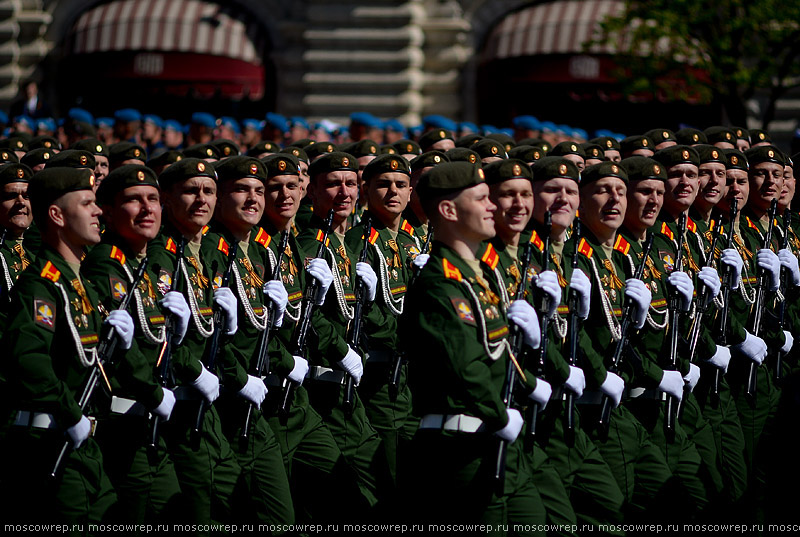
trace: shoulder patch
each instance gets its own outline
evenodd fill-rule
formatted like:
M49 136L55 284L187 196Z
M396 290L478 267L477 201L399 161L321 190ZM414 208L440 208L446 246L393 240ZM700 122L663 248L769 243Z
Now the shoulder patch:
M125 254L118 248L116 246L112 246L111 252L109 257L118 261L121 265L125 265L126 259Z
M159 273L158 278L157 286L162 296L171 290L172 282L172 274L163 269L161 269Z
M271 237L269 235L264 229L259 227L258 233L256 235L254 240L258 243L265 247L268 247L271 241Z
M752 220L747 216L746 217L748 227L758 230L758 228Z
M34 323L51 331L55 331L55 306L52 302L42 299L34 298Z
M224 238L220 237L218 244L217 249L227 255L229 254L229 248L228 244L225 240Z
M627 255L630 249L630 244L625 238L618 234L614 246L614 250L618 251L626 255Z
M412 237L414 234L414 229L408 221L404 219L401 225L401 229Z
M530 243L534 245L539 251L543 251L544 244L540 237L539 237L537 232L534 230L532 233L530 240Z
M165 246L166 250L174 254L176 254L177 250L177 246L175 243L172 239L173 238L168 238L167 242Z
M379 237L379 233L376 229L371 227L370 229L369 242L369 243L374 245Z
M663 263L665 268L668 273L672 272L674 268L675 260L673 255L671 252L659 249L658 252L659 257Z
M202 229L202 234L205 235L207 234L210 229L211 228L207 225L205 225Z
M474 314L471 307L465 298L452 297L450 300L459 318L464 322L473 326L477 326Z
M459 269L452 264L446 259L443 259L443 268L444 274L446 278L453 279L460 282L463 278L461 273Z
M593 250L586 240L582 237L578 246L578 252L582 254L588 258L591 258L593 254Z
M112 294L114 300L121 301L127 294L127 286L125 282L119 278L113 276L109 276L109 283Z
M687 216L687 228L690 232L695 233L697 229L697 225L696 224L692 219Z
M667 236L670 240L674 240L674 235L673 233L666 222L662 222L662 225L660 231L663 235Z
M48 261L40 274L40 276L53 282L57 282L61 274L59 270L49 261Z
M491 243L489 243L486 250L480 260L493 270L495 269L499 261L499 256Z

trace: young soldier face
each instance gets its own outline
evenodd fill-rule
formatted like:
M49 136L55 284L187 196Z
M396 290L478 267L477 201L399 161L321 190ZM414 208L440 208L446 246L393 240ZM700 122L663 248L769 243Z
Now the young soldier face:
M725 165L717 162L710 162L699 165L699 193L694 203L706 207L713 207L722 200L726 193L726 186L727 178Z
M304 161L299 161L299 185L301 189L301 198L305 197L308 184L310 180L310 177L308 173L308 164Z
M86 246L96 244L100 241L100 225L99 218L102 212L95 202L95 193L90 190L80 190L63 194L50 208L50 216L57 226L61 227L65 241L74 246Z
M265 202L264 197L265 189L264 184L261 180L250 177L235 180L225 181L221 184L215 211L215 217L233 232L246 233L261 220L264 210Z
M622 160L621 155L619 151L615 149L606 149L604 152L606 158L613 162L619 162Z
M664 181L647 179L632 182L627 191L627 206L624 220L626 227L632 231L639 232L654 225L663 204L665 189Z
M795 192L796 182L792 166L784 166L784 181L779 200L779 206L782 210L789 206L793 198Z
M544 216L548 209L551 213L553 231L559 234L571 226L575 217L577 209L580 203L580 196L578 183L571 179L557 178L542 182L538 181L533 185L534 197L533 217L538 222L544 222Z
M108 175L109 171L109 162L107 157L100 155L94 155L96 164L94 169L95 177L95 183L94 187L95 191L99 186L104 178Z
M753 206L764 211L768 210L772 200L776 199L780 196L784 180L784 167L779 164L771 162L761 162L753 166L750 170L749 176L750 182L750 195L749 203Z
M729 215L730 211L731 202L735 197L737 200L737 206L739 210L747 203L749 196L749 185L748 174L746 171L737 169L729 169L726 171L727 181L727 192L725 198L717 205L725 215Z
M699 187L699 181L698 168L695 164L684 163L669 167L666 186L664 206L671 214L677 214L686 211L693 203L697 195Z
M159 190L153 186L143 185L130 187L116 194L112 205L104 206L104 217L110 228L112 229L124 239L132 243L139 243L149 241L157 235L161 226L161 210Z
M463 190L451 201L444 201L439 203L439 210L444 218L457 226L457 235L465 241L477 243L495 236L494 219L493 215L496 207L489 198L489 186L483 183Z
M282 228L284 224L296 214L303 191L300 185L300 180L299 176L291 175L285 175L269 178L266 183L264 201L264 214L277 228Z
M495 230L502 236L512 235L523 231L532 215L534 200L531 182L527 179L510 179L491 186L490 191L490 198L497 208L494 213Z
M563 157L564 158L571 161L575 164L579 171L583 171L586 167L584 158L579 155L572 154L568 154Z
M737 139L736 143L736 147L739 151L743 152L750 148L750 144L747 140L743 139Z
M614 177L606 177L580 188L580 211L581 221L594 233L598 235L604 235L610 232L615 232L622 224L624 220L627 204L626 194L627 190L626 184L621 179Z
M22 233L31 225L32 219L31 207L27 192L28 188L28 183L22 182L6 183L0 191L0 226L6 228L13 236L18 236Z
M343 222L352 212L356 202L358 193L358 176L356 172L350 171L335 171L316 178L310 182L308 191L313 203L315 214L319 215L324 219L330 210L334 209L334 220L339 223Z
M402 173L384 173L371 179L366 185L368 205L371 212L375 214L385 225L399 217L409 203L410 195L409 177Z
M211 221L215 208L217 195L217 185L213 179L206 177L193 177L181 183L174 184L166 194L164 201L164 207L171 219L179 229L200 229Z

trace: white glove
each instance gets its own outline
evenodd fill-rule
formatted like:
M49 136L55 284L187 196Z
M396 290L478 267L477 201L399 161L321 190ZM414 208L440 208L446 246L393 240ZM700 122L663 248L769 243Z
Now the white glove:
M669 370L664 370L658 389L679 400L682 400L683 393L684 381L679 371Z
M570 289L575 291L578 296L577 305L578 303L577 315L583 320L587 320L590 310L591 286L591 281L581 269L573 271L570 283L569 282Z
M743 261L739 253L736 249L730 248L722 251L720 258L720 263L724 264L734 271L732 277L732 283L733 281L732 289L738 289L740 279L743 266Z
M518 326L523 333L525 343L535 350L539 347L541 336L541 331L538 318L535 310L529 303L523 300L514 300L508 308L508 318Z
M539 405L539 410L543 412L552 394L552 388L550 384L541 378L536 377L536 386L532 392L527 396L533 401Z
M175 329L175 334L177 338L176 344L179 344L183 339L187 331L190 317L190 311L187 303L182 293L174 291L169 291L164 297L161 302L161 306L169 312L174 318L176 324Z
M121 310L112 310L109 314L105 321L109 325L113 326L120 341L122 350L129 350L132 344L134 332L134 326L133 321L127 311Z
M421 270L429 260L430 256L429 254L420 253L413 259L412 264L416 267Z
M726 346L721 346L717 345L715 354L707 360L710 364L719 369L724 373L727 372L728 367L731 357L731 353L730 349Z
M686 272L678 271L674 271L668 276L668 280L674 291L677 293L680 300L680 310L685 312L689 310L691 306L694 290L694 286L691 278Z
M757 254L757 262L758 266L766 271L769 279L769 291L775 291L779 288L780 282L780 269L781 263L777 255L769 249L760 249Z
M570 373L568 379L564 382L567 389L574 393L576 398L580 398L585 388L585 374L581 368L574 366L569 366Z
M493 434L510 443L514 442L518 436L523 426L523 420L521 415L517 409L506 409L508 421L505 427Z
M699 380L701 375L700 368L696 365L692 363L690 366L690 370L683 378L690 391L693 391L697 384Z
M234 335L238 328L237 309L237 300L229 287L220 287L214 290L214 295L213 302L222 308L225 313L225 333L228 335Z
M91 422L87 417L82 415L79 422L67 429L67 433L72 441L73 449L78 449L89 438L91 431Z
M650 291L641 280L631 278L626 281L625 294L626 298L630 298L634 306L633 317L634 325L636 329L643 328L649 308L652 296Z
M353 377L356 386L360 384L361 377L363 376L363 363L360 355L348 346L348 351L345 357L337 363L344 370Z
M161 403L151 412L163 421L168 421L173 410L176 400L174 393L170 389L163 388L163 397Z
M781 266L786 267L789 271L791 275L793 285L797 286L800 285L800 268L798 265L798 259L792 252L787 249L781 249L778 253L779 261L780 259Z
M714 268L706 266L701 269L697 276L699 282L703 285L708 288L708 295L709 299L716 298L720 292L721 288L721 281L718 273Z
M292 370L288 375L289 379L297 384L302 384L309 370L309 365L306 359L300 356L293 356L294 360L294 366Z
M785 336L785 344L781 347L780 352L787 353L792 349L793 345L793 335L789 332L784 330L783 332Z
M263 293L268 296L271 301L275 303L277 307L276 318L274 322L275 327L281 327L285 310L288 303L288 294L285 287L281 281L276 280L272 280L265 283L263 287Z
M732 349L760 365L766 356L767 352L767 346L764 340L746 331L746 336L744 341L734 346Z
M305 270L320 283L320 287L314 303L318 306L323 304L328 290L333 280L333 275L330 268L324 259L319 258L315 258L310 260Z
M201 374L193 381L192 386L201 392L201 393L209 403L213 403L219 396L220 389L218 377L212 373L208 371L205 367L201 367Z
M264 400L268 392L268 390L262 379L248 374L248 378L244 387L239 390L238 394L245 399L253 404L260 409L260 405Z
M364 262L358 262L356 265L356 273L363 281L367 289L367 298L369 302L373 302L375 299L377 287L377 276L371 266Z
M623 379L614 373L608 371L606 378L600 387L600 390L613 401L614 407L616 407L620 404L624 389L624 383Z
M548 310L546 314L548 318L553 316L556 312L561 300L562 295L562 291L558 281L558 276L554 271L549 270L539 274L534 283L535 286L543 291L548 296Z

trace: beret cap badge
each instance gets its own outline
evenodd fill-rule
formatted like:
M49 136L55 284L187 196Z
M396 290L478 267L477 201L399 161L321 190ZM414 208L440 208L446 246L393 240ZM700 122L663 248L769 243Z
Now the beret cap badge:
M280 171L285 171L286 167L286 161L282 160L281 159L278 163L278 167ZM255 166L254 164L251 168L251 169L255 168ZM254 170L253 173L255 173Z
M477 171L478 175L479 176L481 180L485 180L485 174L483 169L479 168Z
M731 163L734 165L738 164L739 159L738 158L738 157L734 155L730 157Z
M145 177L145 176L144 172L140 170L140 171L137 172L137 179L140 181L144 181Z
M689 152L686 150L685 149L682 153L682 157L684 160L688 160L690 155L689 156Z
M611 140L606 140L606 145L608 148L612 148L613 146L613 144Z
M258 170L257 166L254 162L250 167L250 173L252 174L256 174ZM281 167L281 164L284 170L286 166L285 161L281 160L279 164L279 167Z
M653 169L655 175L660 175L661 171L659 165L655 165L654 164Z
M515 164L513 167L512 172L513 170L513 174L517 176L521 174L521 169L519 165Z
M567 167L565 164L561 164L559 168L559 173L563 175L565 175L567 172Z
M17 169L17 177L20 178L24 178L25 173L23 169L22 168L18 168L20 169Z
M198 162L197 165L197 170L200 172L204 172L206 167L204 166L206 165L202 162Z
M647 139L643 139L641 140L642 146L647 147L648 145L648 141Z
M398 163L396 160L391 160L390 166L392 170L394 170L398 169L399 164Z
M437 163L441 162L441 157L438 155L434 155L433 160Z
M135 148L133 152L133 153L135 157L139 157L141 155L141 151L137 148Z

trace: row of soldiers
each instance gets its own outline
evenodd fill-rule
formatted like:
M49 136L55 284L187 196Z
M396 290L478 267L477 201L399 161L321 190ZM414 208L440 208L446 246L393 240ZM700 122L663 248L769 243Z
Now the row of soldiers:
M797 216L787 210L795 189L791 161L768 144L741 152L732 147L679 145L667 129L659 142L642 136L636 150L651 151L622 159L615 139L599 139L588 149L574 142L507 147L487 138L463 148L443 129L385 152L369 139L342 147L319 143L279 150L265 141L248 156L213 152L214 144L147 160L143 147L125 141L110 148L91 138L47 157L40 172L16 161L1 165L3 238L3 411L3 520L117 521L264 522L280 534L296 521L420 521L519 524L519 534L542 534L541 524L600 526L636 520L682 522L737 516L745 520L772 520L791 512L776 491L793 476L780 456L789 432L779 430L782 383L791 373L799 242L791 227ZM102 177L97 164L104 156L114 169Z

